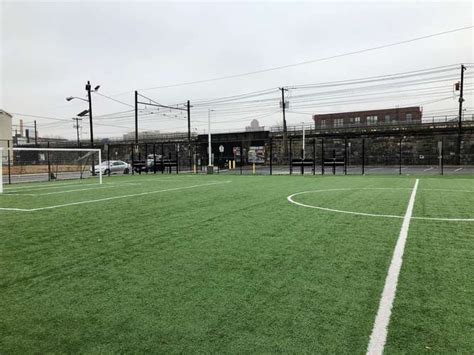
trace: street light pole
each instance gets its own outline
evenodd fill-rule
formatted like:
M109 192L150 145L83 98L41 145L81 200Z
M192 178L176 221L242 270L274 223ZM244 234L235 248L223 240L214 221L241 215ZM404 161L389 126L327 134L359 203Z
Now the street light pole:
M93 131L93 118L92 111L91 92L91 88L90 81L87 81L86 87L85 88L87 92L88 96L89 111L90 127L90 136L91 148L95 147L94 146Z
M90 145L92 149L94 147L93 128L92 102L91 99L91 91L97 92L100 87L100 85L96 86L92 91L90 81L87 81L85 88L87 92L87 97L89 98L85 99L80 97L72 96L66 97L66 101L70 101L74 99L77 99L88 102L89 109L85 110L78 114L78 116L84 116L87 114L89 115L90 127ZM96 175L95 170L94 160L94 156L92 156L92 160L91 165L92 169L92 175L94 176Z

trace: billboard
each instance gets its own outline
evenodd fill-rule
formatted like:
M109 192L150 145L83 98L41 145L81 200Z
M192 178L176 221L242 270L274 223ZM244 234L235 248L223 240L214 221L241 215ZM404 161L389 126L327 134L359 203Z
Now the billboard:
M248 152L248 163L252 163L261 164L265 163L265 147L263 146L250 146Z

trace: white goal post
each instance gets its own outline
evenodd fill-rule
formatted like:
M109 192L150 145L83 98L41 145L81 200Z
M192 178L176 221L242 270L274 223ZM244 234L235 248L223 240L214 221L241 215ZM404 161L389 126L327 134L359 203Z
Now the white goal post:
M63 148L21 147L15 147L9 148L8 154L11 154L6 165L4 164L3 147L0 147L0 160L2 169L0 169L0 193L3 192L4 179L6 174L1 174L6 166L9 175L8 179L10 182L10 170L19 171L16 176L35 176L47 176L49 181L51 177L47 175L53 173L55 180L60 174L67 175L65 179L74 178L74 174L80 173L80 178L83 179L82 170L78 172L73 166L81 164L92 156L92 162L94 166L93 176L96 170L99 178L99 184L102 184L102 157L100 149L77 148ZM30 152L32 155L22 159L15 159L16 154L13 152ZM99 169L96 168L93 156L97 154L98 158ZM42 164L37 162L42 159L43 168L47 163L48 170L47 172L40 168ZM36 180L27 180L27 182L38 182L43 180L41 178ZM58 170L68 167L70 170ZM56 156L56 160L49 157ZM67 152L74 153L68 155ZM38 153L36 156L34 152Z

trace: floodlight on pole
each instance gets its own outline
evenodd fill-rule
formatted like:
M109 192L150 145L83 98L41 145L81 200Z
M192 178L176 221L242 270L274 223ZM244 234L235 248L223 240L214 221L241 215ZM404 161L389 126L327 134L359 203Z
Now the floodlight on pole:
M86 115L88 115L89 111L90 110L85 109L87 110L84 110L81 112L77 114L77 116L82 117Z
M83 101L88 102L88 100L83 98L71 96L67 97L66 96L66 101L70 101L74 99L78 99Z
M78 97L70 96L65 99L68 101L70 101L74 99L78 99L83 101L88 102L89 109L83 111L79 114L77 116L81 117L86 115L87 114L89 115L90 129L90 145L92 149L94 147L93 128L92 102L91 101L91 91L97 92L101 85L97 85L92 91L91 86L90 81L87 81L86 86L85 84L85 89L87 93L87 99L82 98ZM95 175L94 160L92 157L92 174Z

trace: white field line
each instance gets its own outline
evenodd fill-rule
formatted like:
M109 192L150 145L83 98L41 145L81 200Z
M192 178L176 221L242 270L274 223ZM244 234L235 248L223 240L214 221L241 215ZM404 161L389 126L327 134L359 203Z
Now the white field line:
M53 186L50 185L46 186L18 186L20 187L13 186L10 188L5 188L4 191L7 192L16 192L22 190L26 191L30 191L42 189L47 189L60 188L64 186L69 186L73 185L77 186L84 185L93 185L97 184L97 182L87 183L80 182L76 182L74 183L67 183L61 184L51 183L55 185ZM42 182L37 182L40 183Z
M455 169L454 172L457 172L463 170L462 166L461 168Z
M469 192L473 193L474 191L474 190L469 190L453 189L435 188L425 188L420 190L427 191L441 191L458 192Z
M5 196L13 196L17 197L26 196L42 196L58 194L73 193L79 191L84 191L101 189L114 188L118 187L120 186L112 185L108 185L104 186L96 187L77 189L67 190L50 192L38 193L26 193L5 194Z
M287 200L291 203L303 207L322 210L325 211L339 213L354 215L358 215L370 217L393 218L403 219L405 216L369 213L359 212L344 210L335 209L311 205L305 204L294 200L294 197L300 195L310 193L330 192L335 191L343 191L364 190L382 190L405 189L412 189L410 188L394 187L392 188L342 188L336 189L316 190L306 191L295 193L287 197ZM474 222L474 218L456 218L434 217L420 217L412 216L411 219L438 221L465 222ZM474 192L474 190L462 190L440 189L420 189L420 191L428 190L437 191L445 191L468 192Z
M36 193L23 193L23 191L18 191L15 193L14 191L10 191L0 196L16 196L14 197L23 196L41 196L58 194L73 193L77 191L83 191L101 189L113 188L117 188L124 187L130 185L141 185L141 183L124 183L126 182L117 184L111 183L104 184L94 187L78 189L70 189L59 191L50 192ZM87 185L92 185L91 183ZM25 190L28 191L30 190Z
M340 188L338 189L317 190L313 191L306 191L293 194L287 197L287 200L291 203L304 207L317 209L327 211L355 215L359 215L371 217L396 218L403 218L402 216L394 215L376 214L350 211L334 209L316 206L304 204L296 201L292 198L295 196L308 193L324 192L339 191L351 191L355 188ZM358 188L361 190L382 190L403 189L412 189L410 188Z
M395 297L398 280L403 260L403 256L410 223L412 216L419 180L417 178L411 194L406 212L403 221L399 237L396 244L386 279L379 306L367 351L367 355L382 355L386 341L392 308Z
M104 198L99 199L82 201L69 203L56 205L43 207L29 209L11 208L0 208L0 210L11 211L16 211L31 212L52 209L61 208L71 206L101 202L132 197L141 196L165 192L175 191L195 188L215 185L229 183L232 181L223 181L221 182L214 182L203 184L181 187L172 188L145 192L132 194L115 196Z
M432 167L422 170L425 172L428 171L435 169Z

